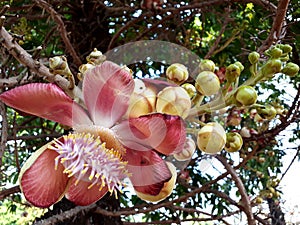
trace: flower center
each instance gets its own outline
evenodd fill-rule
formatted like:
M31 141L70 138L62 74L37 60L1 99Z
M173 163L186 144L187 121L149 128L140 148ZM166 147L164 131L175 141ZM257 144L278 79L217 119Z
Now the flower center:
M122 153L117 149L107 147L105 142L101 142L100 137L96 137L89 133L74 133L63 136L61 140L56 140L54 144L51 148L59 153L55 160L55 166L57 170L58 162L62 163L65 168L64 173L68 174L68 178L74 176L77 178L75 185L77 185L80 180L91 182L89 189L95 185L100 185L99 190L106 186L107 186L110 193L114 192L117 198L117 190L121 192L121 189L124 185L123 180L130 175L126 168L127 162L122 161Z

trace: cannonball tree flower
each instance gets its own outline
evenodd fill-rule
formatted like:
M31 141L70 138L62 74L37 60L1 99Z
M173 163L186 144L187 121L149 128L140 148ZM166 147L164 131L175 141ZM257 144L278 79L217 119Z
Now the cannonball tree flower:
M23 166L19 176L20 186L26 199L35 206L45 208L50 206L60 200L63 196L78 205L88 205L98 200L108 192L116 194L122 187L124 183L124 178L129 177L136 191L147 200L159 201L167 197L171 192L175 184L174 171L158 154L169 155L182 152L186 137L184 124L181 117L155 113L134 118L123 119L128 107L130 97L134 89L134 83L130 73L112 62L107 61L86 72L83 81L82 88L84 104L79 105L62 91L56 84L34 83L21 86L0 94L0 100L9 106L21 111L54 121L73 128L74 132L70 133L48 143L32 154Z

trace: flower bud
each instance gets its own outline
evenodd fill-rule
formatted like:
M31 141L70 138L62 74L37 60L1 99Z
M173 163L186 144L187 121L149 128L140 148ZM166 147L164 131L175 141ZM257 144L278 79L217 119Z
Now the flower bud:
M283 54L286 54L291 52L292 51L292 47L290 45L286 44L277 44L279 45L275 45L283 51Z
M95 67L94 65L87 63L89 64L82 64L79 68L80 73L84 74L89 70Z
M248 56L248 59L251 64L253 64L258 63L260 56L260 54L259 53L254 51L255 52L251 52Z
M186 83L180 86L185 89L186 93L187 92L191 99L192 98L194 97L196 93L196 89L195 86L189 83Z
M279 73L281 70L281 61L278 59L272 59L274 60L269 60L261 69L261 71L262 75L268 78L270 78L274 76L274 74Z
M220 87L220 82L217 76L217 75L210 71L202 71L197 77L195 86L198 92L205 96L210 96L215 94L219 91Z
M235 82L238 77L240 76L241 72L241 67L237 64L230 64L230 65L226 67L225 77L226 77L227 82L231 83Z
M240 68L240 71L241 73L244 69L244 67L242 63L238 61L233 64L236 65Z
M211 154L215 154L219 152L224 148L226 141L226 134L224 129L219 123L215 122L211 122L209 123L208 123L203 127L199 130L197 138L197 144L200 150L206 153Z
M102 54L102 52L97 50L95 47L94 49L86 58L87 62L90 64L96 65L100 65L102 63L106 60L106 56Z
M259 107L256 109L259 116L263 119L269 120L273 119L277 115L277 111L276 110L273 106L269 105L265 105L267 106Z
M237 102L244 106L249 106L255 104L257 100L257 93L255 89L253 87L244 85L244 86L239 87L235 95L235 98Z
M285 67L281 70L281 72L291 77L293 77L297 75L299 71L299 66L297 64L290 62L288 63L287 63Z
M240 134L235 132L230 132L226 134L226 139L225 150L228 152L235 152L240 150L243 144L243 140Z
M187 117L191 107L191 101L189 96L185 90L181 87L167 87L158 93L157 97L156 108L157 112L164 113L172 115L177 115L183 117L181 118L185 118Z
M168 79L169 80L177 84L181 84L182 83L188 79L189 75L187 68L183 65L178 63L174 63L168 67L166 71L166 75Z
M272 46L274 47L272 47L264 52L266 53L264 54L268 55L273 59L277 59L282 56L283 52L280 48L276 47Z
M66 58L63 56L56 56L54 57L49 59L49 67L53 70L62 70L66 69L67 65Z
M168 162L166 162L167 165L172 175L171 179L168 181L164 183L164 185L159 194L154 196L155 195L146 194L141 192L135 191L138 197L146 201L154 202L158 202L163 200L169 196L172 192L175 186L177 177L177 173L176 168L172 163Z
M185 161L191 159L193 154L194 154L196 147L196 145L192 138L188 137L187 136L183 150L181 152L174 154L174 158L179 161Z
M215 70L215 64L212 60L206 59L204 60L202 60L199 65L199 73L203 72L204 71L209 71L214 72Z
M129 106L126 115L131 118L135 118L141 116L141 115L145 115L155 111L156 96L156 92L152 89L146 87L143 81L138 79L134 79L135 84L134 91L130 98L129 102Z

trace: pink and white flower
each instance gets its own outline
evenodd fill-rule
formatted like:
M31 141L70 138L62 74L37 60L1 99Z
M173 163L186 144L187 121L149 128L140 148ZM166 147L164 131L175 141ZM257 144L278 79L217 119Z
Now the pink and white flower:
M125 178L129 177L136 191L144 196L167 196L159 194L173 176L167 164L160 155L168 155L181 152L186 140L184 122L180 117L158 113L154 113L136 118L123 119L128 107L130 97L134 89L134 82L128 71L111 62L107 61L88 71L85 75L82 88L84 104L80 105L68 96L56 84L36 83L24 85L0 94L0 100L9 106L21 111L54 121L73 128L74 132L63 136L45 145L31 155L23 166L19 177L20 185L26 199L35 206L42 207L48 207L60 200L64 196L77 205L88 205L98 200L108 192L113 193L117 196L117 190L121 191ZM160 197L153 199L161 201Z

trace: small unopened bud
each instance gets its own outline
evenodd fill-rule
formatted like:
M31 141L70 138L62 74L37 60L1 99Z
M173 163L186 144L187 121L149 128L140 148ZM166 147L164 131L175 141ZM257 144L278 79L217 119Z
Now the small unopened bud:
M94 65L90 64L83 64L79 67L79 71L83 74L84 74L89 70L95 67Z
M189 83L186 83L180 86L183 88L184 88L190 97L191 98L193 98L194 97L196 93L196 89L195 86Z
M241 73L244 69L244 67L242 63L238 61L233 64L236 65L240 68Z
M260 54L259 53L254 51L255 52L251 52L248 56L248 59L251 64L253 64L258 63L260 56Z
M156 108L157 112L164 113L172 115L177 115L183 117L181 118L185 118L187 117L191 107L191 101L189 96L185 90L181 87L167 87L158 93L157 97Z
M276 47L272 46L274 47L269 48L271 49L266 50L265 54L269 56L273 59L277 59L281 57L283 53L283 52L280 48Z
M237 102L244 106L249 106L255 104L257 100L257 94L256 90L253 87L245 85L240 87L239 87L235 95L235 98Z
M67 66L66 58L63 56L56 56L54 57L49 59L49 67L53 70L64 70Z
M272 106L271 105L267 105L262 107L257 107L256 109L258 114L262 119L269 120L274 119L277 114L277 113L276 109Z
M178 63L174 63L168 67L166 71L166 75L168 79L169 80L179 85L181 84L188 79L189 75L187 68L183 65Z
M155 111L156 96L156 92L152 89L150 88L146 88L146 87L143 81L135 78L134 83L135 81L135 86L134 91L131 96L129 102L129 106L126 115L130 118L136 118L142 115L145 115Z
M229 152L235 152L240 150L243 144L243 140L240 134L235 132L230 132L226 134L226 139L225 150Z
M227 82L231 83L236 81L236 79L240 76L241 72L241 69L239 65L237 64L230 64L230 65L226 67L225 77L227 81Z
M260 197L256 197L255 199L255 203L258 204L262 204L263 202L263 198Z
M174 158L179 161L185 161L191 159L193 154L194 154L196 147L196 145L192 138L188 137L187 136L183 150L181 152L174 154Z
M212 60L206 59L204 60L202 60L199 65L199 73L203 72L204 71L209 71L214 72L215 70L215 64Z
M290 53L292 51L292 47L290 45L286 44L278 44L277 47L281 49L284 55L285 54Z
M269 60L261 69L261 71L264 77L271 78L275 75L273 74L279 73L281 70L281 61L278 59L272 59L274 60Z
M226 141L226 134L224 129L219 123L215 122L211 122L209 123L208 123L203 127L199 130L197 138L197 144L200 150L206 153L211 154L215 154L219 152L224 148Z
M86 58L87 62L94 65L100 65L102 63L106 60L106 56L102 54L102 52L97 50L96 47Z
M299 71L299 66L297 64L290 62L288 63L287 63L285 67L281 70L281 72L291 77L293 77L297 75Z
M195 86L198 92L205 96L210 96L215 94L218 93L218 92L220 88L220 82L216 74L210 71L203 71L197 76L196 80L196 84Z

